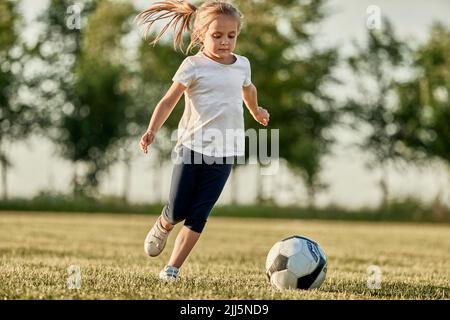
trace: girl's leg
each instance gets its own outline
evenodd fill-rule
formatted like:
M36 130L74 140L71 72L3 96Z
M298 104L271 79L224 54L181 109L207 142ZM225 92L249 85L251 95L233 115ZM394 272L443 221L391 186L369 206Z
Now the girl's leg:
M177 278L179 269L183 264L200 237L210 212L218 199L223 189L231 171L232 165L222 161L221 164L207 164L203 163L196 165L198 176L196 177L197 183L194 194L191 199L191 204L186 217L185 224L182 228L177 236L173 250L167 266L160 272L160 279L172 279Z
M183 226L179 232L176 239L175 243L168 265L173 267L180 268L184 262L194 246L197 242L201 234L191 230L187 227Z
M157 256L164 250L169 233L177 223L184 220L188 213L186 208L189 208L193 197L198 179L199 170L198 166L191 164L187 161L182 161L184 162L174 164L172 175L169 199L168 203L164 207L161 215L148 233L144 241L144 249L147 254L152 257Z
M195 190L195 194L189 216L186 217L185 224L180 231L176 239L174 248L171 255L168 265L173 267L180 268L184 262L194 246L197 242L203 230L210 212L220 196L223 189L230 174L232 166L224 164L218 165L206 165L202 164L203 168L199 177L200 182L198 186Z

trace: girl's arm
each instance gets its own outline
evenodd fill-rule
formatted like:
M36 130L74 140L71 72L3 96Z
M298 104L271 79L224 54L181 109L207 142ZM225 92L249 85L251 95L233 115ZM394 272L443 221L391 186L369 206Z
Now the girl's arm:
M160 101L157 105L151 117L149 125L147 130L141 138L140 145L143 152L147 154L147 148L153 141L157 133L169 116L183 94L186 88L185 86L178 82L173 82L172 86L169 89L165 95Z
M248 85L250 86L243 87L243 99L249 111L256 121L265 126L267 126L270 118L270 116L267 110L263 108L258 106L257 97L257 91L256 87L252 84Z

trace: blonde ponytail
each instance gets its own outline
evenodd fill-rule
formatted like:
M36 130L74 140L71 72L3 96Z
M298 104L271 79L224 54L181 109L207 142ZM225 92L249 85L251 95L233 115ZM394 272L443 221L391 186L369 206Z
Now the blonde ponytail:
M164 28L159 33L157 36L150 44L155 45L171 25L175 32L174 43L174 48L180 47L181 51L184 43L183 38L183 32L191 30L190 24L193 16L197 9L195 6L184 0L168 0L154 3L151 7L139 13L135 19L139 25L146 25L144 32L144 38L147 39L150 28L156 21L167 18L171 18L170 22L166 24ZM177 26L180 22L181 20L181 26L176 30Z
M171 25L175 32L174 43L175 51L179 46L181 51L184 43L183 38L183 31L190 31L191 40L187 50L188 51L198 45L202 51L203 47L203 38L211 22L219 15L228 15L234 17L238 22L239 33L241 22L240 21L242 14L231 4L224 1L214 0L209 0L205 2L198 8L185 0L168 0L155 3L148 8L137 15L136 19L139 25L146 25L144 32L144 38L147 39L148 33L151 27L156 21L168 18L172 18L164 27L150 44L155 45ZM181 20L181 27L176 28ZM191 21L193 21L193 29L191 29Z

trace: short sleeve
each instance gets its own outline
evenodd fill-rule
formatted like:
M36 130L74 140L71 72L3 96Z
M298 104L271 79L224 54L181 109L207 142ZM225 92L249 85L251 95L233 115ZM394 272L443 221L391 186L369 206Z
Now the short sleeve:
M246 64L245 77L243 85L245 87L250 86L248 85L252 84L251 77L251 66L249 61L246 57L245 60Z
M194 64L188 56L182 63L172 79L174 82L178 82L182 84L187 87L188 87L192 84L195 79L195 68Z

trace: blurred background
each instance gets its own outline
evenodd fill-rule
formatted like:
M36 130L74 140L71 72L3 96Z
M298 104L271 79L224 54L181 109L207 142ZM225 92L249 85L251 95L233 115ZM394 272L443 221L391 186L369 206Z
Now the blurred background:
M262 176L256 164L236 165L218 203L217 214L233 215L391 220L450 221L450 20L450 2L445 0L416 1L306 0L234 0L244 17L235 52L248 57L252 65L252 80L258 89L259 104L270 111L271 121L267 129L280 129L280 169L276 175ZM139 139L146 129L155 106L171 85L171 79L186 55L173 49L171 31L155 48L142 39L141 31L133 21L137 13L155 1L131 1L2 0L0 7L0 210L19 210L95 211L153 213L160 211L169 194L172 165L169 154L174 145L169 136L176 129L184 108L183 98L163 127L146 156L139 150ZM262 129L245 109L245 128ZM185 33L185 49L190 38Z

